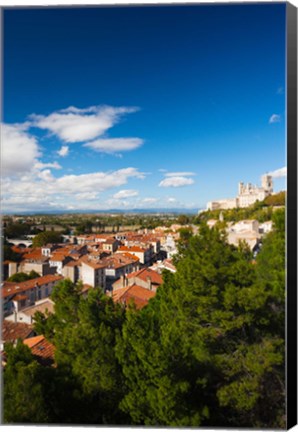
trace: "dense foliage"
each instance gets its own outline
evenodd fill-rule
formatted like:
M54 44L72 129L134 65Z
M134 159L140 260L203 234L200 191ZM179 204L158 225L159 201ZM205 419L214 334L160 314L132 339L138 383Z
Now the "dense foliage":
M268 196L265 200L260 202L258 201L252 205L248 207L244 208L238 208L222 210L210 210L202 212L195 218L194 223L199 224L205 222L211 219L219 219L221 213L223 218L226 221L231 221L236 222L241 220L250 219L256 219L261 223L272 219L274 213L279 206L285 206L285 192L280 192L279 194Z
M29 234L31 234L30 225L26 223L10 223L12 224L8 224L4 229L4 233L6 237L11 238L21 238Z
M30 280L36 278L40 277L40 274L33 270L31 270L29 274L22 272L16 273L8 278L7 281L12 282L22 282Z
M271 195L265 198L264 203L264 205L269 206L285 206L286 202L286 193L285 191L281 191L281 192Z
M60 243L62 240L61 235L53 231L43 231L35 236L33 239L33 247L41 247L47 245L45 244L54 243Z
M11 245L7 244L9 243L4 243L3 248L3 261L7 260L17 262L21 260L21 254L17 253L16 252L12 250Z
M262 248L255 261L245 245L236 248L226 243L224 233L217 228L209 229L202 221L198 235L193 236L186 232L180 245L176 273L165 272L163 284L147 307L137 311L133 308L125 309L115 304L98 289L89 290L87 298L82 295L81 287L66 280L56 285L52 295L55 305L55 314L47 316L41 314L37 316L36 330L44 334L56 347L56 368L42 375L39 368L29 359L26 351L16 363L13 348L7 349L8 361L4 375L4 393L4 422L31 421L94 424L121 424L163 426L185 426L269 428L285 428L284 328L285 306L285 235L284 210L277 210L272 216L276 229L264 239ZM66 405L61 399L61 390L65 395ZM27 406L31 418L24 417ZM27 395L33 390L33 399ZM45 394L50 402L45 404Z

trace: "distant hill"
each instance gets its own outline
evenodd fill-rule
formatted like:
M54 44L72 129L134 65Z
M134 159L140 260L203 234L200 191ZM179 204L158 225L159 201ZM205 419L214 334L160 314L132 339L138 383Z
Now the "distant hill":
M101 209L87 210L69 210L67 211L63 210L59 211L59 210L38 211L16 212L8 212L5 214L22 215L30 215L34 216L39 215L49 215L72 214L197 214L200 209L172 208L146 208L144 209L124 209L126 210L119 209L99 210Z

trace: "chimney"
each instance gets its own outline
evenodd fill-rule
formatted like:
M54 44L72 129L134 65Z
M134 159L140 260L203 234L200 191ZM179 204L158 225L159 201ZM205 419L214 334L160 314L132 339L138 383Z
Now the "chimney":
M150 276L147 276L146 280L147 278L148 288L150 290L152 290L152 281Z

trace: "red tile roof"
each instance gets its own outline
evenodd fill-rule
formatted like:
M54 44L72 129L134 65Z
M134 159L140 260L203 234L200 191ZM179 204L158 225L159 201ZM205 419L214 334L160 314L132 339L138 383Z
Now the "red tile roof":
M104 268L107 266L101 262L93 260L91 260L86 257L84 257L80 259L82 263L87 265L93 268L93 269L97 269Z
M39 286L53 282L59 281L59 280L63 279L63 276L53 275L47 275L41 277L32 279L24 282L16 283L8 282L4 282L2 287L1 290L1 297L3 298L14 295L15 294L19 294L29 289L30 289L34 288L36 284L41 285Z
M55 349L54 345L47 341L43 335L38 336L26 339L22 342L30 348L33 355L40 363L46 366L48 366L53 365L54 361L54 355Z
M72 260L68 262L63 266L65 267L70 267L81 266L81 260L79 259L75 260Z
M137 261L139 261L139 258L134 255L129 253L130 252L125 252L123 253L122 254L122 255L127 256L129 258L130 258L136 262Z
M119 253L102 259L102 263L107 267L117 268L121 268L131 264L135 264L139 259L131 254Z
M50 261L55 262L59 262L60 260L62 263L65 259L66 258L65 254L58 252L57 253L53 253L50 258Z
M118 249L118 251L133 252L139 252L143 253L147 250L138 246L120 246Z
M28 296L20 294L16 294L18 295L14 296L13 300L16 301L20 301L29 299L28 298Z
M3 320L2 325L2 330L1 339L5 342L9 342L7 341L13 342L19 339L23 340L27 338L33 333L33 329L32 325L17 322L17 323L11 321L5 320Z
M30 252L33 249L29 248L21 248L15 245L13 246L11 246L11 250L19 254L22 254Z
M155 296L155 292L149 290L135 284L134 285L120 289L114 292L113 293L113 300L118 303L127 304L134 303L137 309L140 309L148 304L149 300Z
M152 284L159 285L161 285L163 282L162 276L153 270L152 270L148 268L144 268L136 272L130 273L127 277L129 278L127 279L135 278L139 278L144 281L146 282L148 279L148 278L152 278L151 279Z

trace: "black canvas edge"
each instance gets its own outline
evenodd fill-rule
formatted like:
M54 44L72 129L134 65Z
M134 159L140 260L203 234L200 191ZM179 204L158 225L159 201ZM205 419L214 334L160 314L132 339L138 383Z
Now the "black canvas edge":
M286 303L287 301L286 330L286 389L287 429L294 427L297 423L297 8L288 2L286 8L286 40L287 56L286 60L287 74L287 163L288 170L287 179L287 264L286 272L287 292Z

